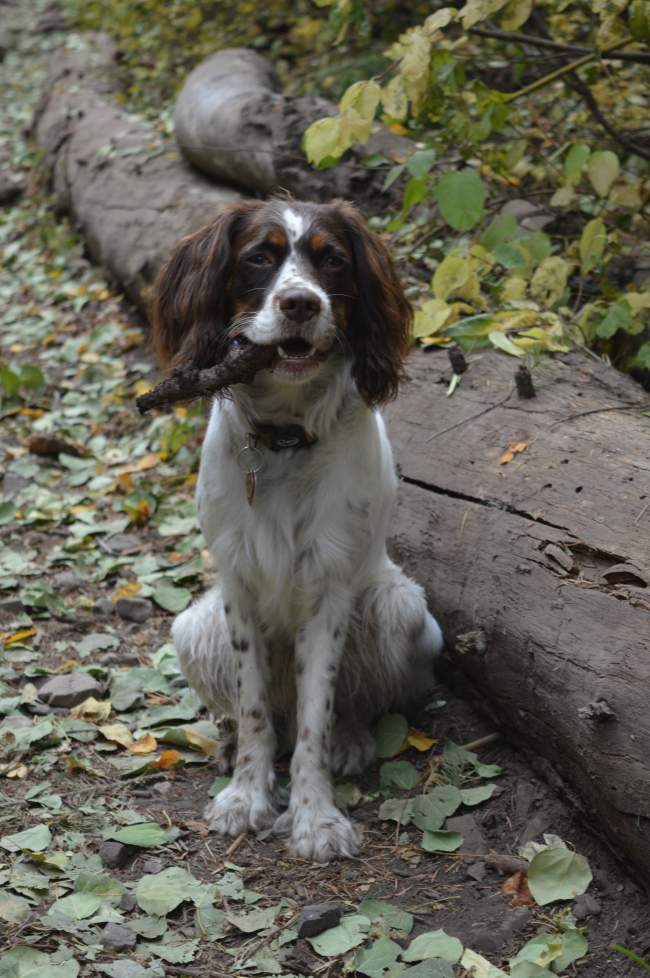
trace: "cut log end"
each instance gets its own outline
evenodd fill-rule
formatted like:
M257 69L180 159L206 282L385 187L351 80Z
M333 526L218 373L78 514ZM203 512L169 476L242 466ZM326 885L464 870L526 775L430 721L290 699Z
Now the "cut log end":
M235 341L221 363L211 368L199 369L193 362L188 361L177 366L172 374L153 389L136 398L136 404L141 415L152 409L181 401L213 396L237 383L250 383L259 371L269 366L276 352L276 347L262 346Z

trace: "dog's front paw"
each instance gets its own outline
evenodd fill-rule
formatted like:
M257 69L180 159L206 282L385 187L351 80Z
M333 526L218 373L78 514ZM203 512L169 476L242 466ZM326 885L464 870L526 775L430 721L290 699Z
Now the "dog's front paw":
M362 843L362 835L359 829L333 806L325 809L306 807L306 811L289 810L278 818L275 824L275 831L282 834L290 834L289 850L293 856L317 862L325 862L338 857L351 857L357 853Z
M258 831L274 824L278 814L271 791L249 786L242 787L231 783L205 808L204 817L209 829L222 835L236 836L246 831Z
M348 775L360 773L376 759L377 747L375 739L367 728L358 724L341 719L336 723L332 732L331 745L331 764L332 772L337 775Z

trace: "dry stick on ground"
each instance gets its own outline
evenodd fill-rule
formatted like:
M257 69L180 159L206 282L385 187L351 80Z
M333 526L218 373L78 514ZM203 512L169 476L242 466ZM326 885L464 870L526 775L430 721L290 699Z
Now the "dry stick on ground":
M201 370L191 361L178 365L171 376L159 384L152 390L136 398L136 405L142 415L151 409L184 400L190 400L205 396L211 396L233 384L250 382L261 369L269 366L276 352L276 347L234 343L221 363L213 367Z

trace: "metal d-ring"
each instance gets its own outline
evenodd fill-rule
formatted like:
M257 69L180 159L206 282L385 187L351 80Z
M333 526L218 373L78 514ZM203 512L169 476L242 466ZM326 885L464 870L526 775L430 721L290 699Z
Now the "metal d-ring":
M246 446L240 450L237 457L238 465L243 472L256 472L260 470L264 463L264 457L262 453L256 446L257 436L249 434L246 434ZM250 452L254 453L255 461L259 458L259 464L254 465L254 460L250 459L251 464L242 463L242 457L246 452ZM253 438L253 444L250 443Z

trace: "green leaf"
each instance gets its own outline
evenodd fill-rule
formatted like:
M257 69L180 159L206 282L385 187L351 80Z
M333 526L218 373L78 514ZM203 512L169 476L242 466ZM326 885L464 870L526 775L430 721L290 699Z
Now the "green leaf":
M383 934L379 939L374 942L367 950L358 950L354 956L353 965L357 972L366 975L370 978L382 978L385 970L394 967L401 952L401 947Z
M396 714L390 714L381 718L377 726L375 734L377 742L377 755L381 758L394 756L401 748L408 733L409 727L408 723L402 715Z
M448 963L440 958L429 958L419 964L405 970L401 974L398 978L455 978L454 972Z
M355 914L343 918L339 925L329 929L317 936L307 939L317 953L327 957L333 957L347 952L363 943L371 926L371 921L364 914Z
M20 382L26 387L32 389L37 389L44 386L45 382L43 374L39 367L31 364L26 364L21 367L20 374Z
M517 245L508 243L501 243L494 250L494 257L497 262L505 268L509 269L518 268L526 268L527 264L525 256Z
M425 194L428 181L428 173L420 179L411 178L408 183L404 192L403 201L403 209L405 212L411 207L420 202L423 198Z
M401 825L406 826L412 821L411 810L413 799L407 799L389 798L381 804L378 814L379 819L398 821Z
M387 175L382 188L382 192L384 192L399 178L406 168L406 164L404 163L392 168Z
M477 805L491 797L495 789L495 785L485 785L480 787L470 788L459 788L461 795L463 804L470 806Z
M57 964L52 962L52 956L24 945L17 945L3 952L0 962L0 978L77 978L80 967L79 962L73 959Z
M8 525L14 522L16 511L14 504L11 502L5 502L0 505L0 526Z
M383 764L380 769L380 787L387 787L392 786L409 790L414 787L420 779L420 774L413 764L407 761L391 761Z
M306 130L303 140L303 147L309 162L319 164L327 157L339 158L343 150L340 149L341 132L340 119L336 117L328 117L316 121Z
M562 942L562 954L552 962L551 970L556 973L566 970L572 962L584 956L588 950L588 943L582 933L576 929L570 927L562 933L561 944Z
M217 776L214 781L208 792L209 797L214 797L220 793L226 787L230 784L232 779L229 777L225 777Z
M555 901L573 899L586 891L593 877L587 859L568 849L549 849L538 853L531 861L528 874L529 889L537 903L542 906Z
M448 816L453 815L462 802L461 792L453 785L438 785L430 793L418 797L412 800L412 820L417 827L423 830L438 831Z
M596 328L596 334L600 337L606 339L612 338L619 329L626 330L630 325L632 321L631 308L625 299L622 299L610 307L607 313Z
M425 830L421 844L422 848L428 851L451 852L459 848L463 843L464 839L462 834L454 831L438 830L435 831Z
M514 215L506 213L497 215L493 218L487 230L480 240L480 244L490 252L494 252L495 248L504 242L513 238L517 229L517 222Z
M587 163L587 174L592 185L600 197L606 197L608 194L619 170L619 161L617 155L611 151L600 151L592 154Z
M40 852L46 849L52 843L52 836L49 829L46 825L37 825L24 831L0 838L0 846L6 850L12 852L17 852L22 849L28 849L34 852Z
M451 171L442 177L436 186L435 191L438 204L443 219L454 229L462 232L470 230L474 227L480 218L484 207L485 195L482 183L478 174L474 170Z
M399 931L405 934L409 934L413 926L413 919L412 915L396 906L389 904L377 899L367 898L358 906L358 912L364 915L374 922L377 918L381 917L389 928Z
M184 610L189 604L192 598L192 594L188 589L174 585L170 578L162 577L157 583L156 589L152 595L154 601L161 607L168 611L177 612Z
M579 248L580 255L582 263L581 268L581 274L586 274L589 269L595 264L602 255L606 241L606 231L604 223L601 218L596 218L588 222L581 237Z
M526 238L520 239L518 243L526 249L536 263L540 262L551 255L551 239L542 231L535 231Z
M507 354L519 357L523 357L526 352L522 347L518 346L514 343L502 331L494 331L489 333L489 340L493 345Z
M436 153L434 149L415 151L407 161L406 166L409 172L416 180L420 180L429 173L436 159Z
M93 874L80 872L75 879L74 892L96 893L101 899L109 899L121 896L125 891L124 885L119 881L101 873Z
M144 848L148 848L166 844L169 840L167 834L155 823L137 823L106 835L106 839L113 839L126 845L132 845Z
M486 778L496 777L502 774L503 770L497 765L487 765L477 761L474 765L474 769L479 776Z
M91 916L101 907L101 897L96 893L83 892L72 894L55 901L49 909L48 914L59 912L66 914L76 920L80 920Z
M20 386L20 377L8 368L0 368L0 383L7 394L11 395L17 392Z
M587 162L591 154L591 148L585 144L575 144L570 149L565 160L565 173L568 179L573 183L577 183L583 168Z
M421 934L412 941L407 950L402 953L402 959L407 962L424 960L430 958L441 958L449 964L454 965L459 961L463 951L462 943L456 938L448 935L440 929L435 931Z
M181 902L193 900L202 895L202 885L189 873L179 867L173 867L158 874L144 875L133 892L139 906L146 914L155 915L161 917L177 907Z

